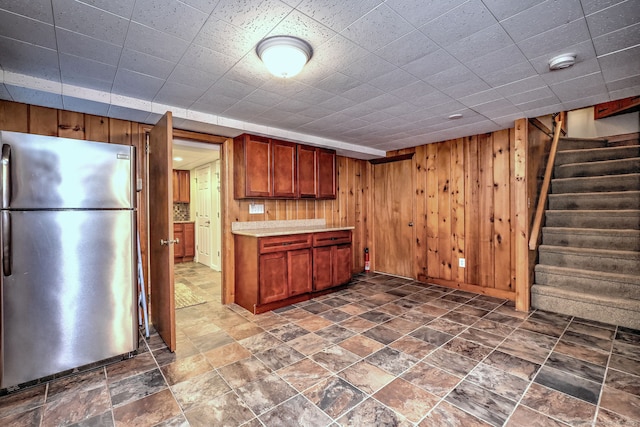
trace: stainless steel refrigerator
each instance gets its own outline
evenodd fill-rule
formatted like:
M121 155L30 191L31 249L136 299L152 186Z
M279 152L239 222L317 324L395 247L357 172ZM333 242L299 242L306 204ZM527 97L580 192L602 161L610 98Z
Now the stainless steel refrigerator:
M4 389L103 360L129 354L137 349L137 302L135 196L135 150L127 146L1 131L0 135L1 157L1 185L0 240L1 244L0 323L0 389Z

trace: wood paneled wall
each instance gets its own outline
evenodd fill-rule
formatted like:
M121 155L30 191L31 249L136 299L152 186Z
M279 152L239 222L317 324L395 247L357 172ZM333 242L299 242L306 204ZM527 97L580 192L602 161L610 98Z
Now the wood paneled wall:
M416 186L416 195L414 201L416 215L415 266L415 277L419 280L515 300L516 278L515 233L516 201L514 144L515 140L515 128L425 145L390 153L394 155L415 152L413 160ZM466 268L459 267L459 258L465 258Z
M0 130L20 132L68 138L97 141L124 145L135 146L137 151L137 170L138 178L145 180L145 157L140 148L143 144L142 133L142 126L136 122L122 120L80 113L0 100ZM147 271L146 243L147 229L146 194L144 190L138 193L137 207L138 211L138 228L141 238L141 247L143 258L144 271ZM148 286L148 280L144 282Z
M226 302L232 302L234 289L233 236L231 232L231 222L242 221L288 220L299 219L325 219L327 225L344 226L354 226L352 248L352 271L356 273L364 270L364 248L369 245L369 236L367 230L367 222L369 206L368 199L368 185L371 166L367 161L337 156L337 196L335 200L234 200L233 195L233 166L231 161L225 161L224 185L226 197L224 202L227 213L223 222L224 256L223 255L224 298ZM249 203L264 203L265 214L249 214ZM233 153L233 144L225 143L223 149L223 158L232 159Z

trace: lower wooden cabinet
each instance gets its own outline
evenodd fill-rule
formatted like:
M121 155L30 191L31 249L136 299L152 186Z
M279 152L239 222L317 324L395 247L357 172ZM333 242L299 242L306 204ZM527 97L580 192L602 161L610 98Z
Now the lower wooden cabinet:
M178 241L174 245L174 263L188 262L193 261L195 254L195 226L193 222L186 223L174 223L174 240Z
M235 302L253 313L259 313L311 298L314 292L325 291L333 287L348 283L351 279L351 231L312 233L258 238L240 235L235 235Z

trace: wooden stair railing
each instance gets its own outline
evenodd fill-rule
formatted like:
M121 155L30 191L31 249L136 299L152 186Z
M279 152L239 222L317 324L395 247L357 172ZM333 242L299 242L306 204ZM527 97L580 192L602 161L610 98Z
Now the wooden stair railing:
M547 201L551 178L555 161L559 139L562 128L562 114L556 117L554 137L552 143L547 163L543 182L531 231L529 243L529 250L536 250L538 245L539 236L541 229L541 225Z

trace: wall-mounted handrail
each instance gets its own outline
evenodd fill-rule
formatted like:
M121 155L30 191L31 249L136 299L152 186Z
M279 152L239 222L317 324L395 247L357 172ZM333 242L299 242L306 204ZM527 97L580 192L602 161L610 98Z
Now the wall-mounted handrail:
M555 129L554 136L551 147L540 194L530 236L529 245L529 250L536 250L544 212L548 196L548 193L556 155L559 139L562 128L562 121L561 119L555 122Z

